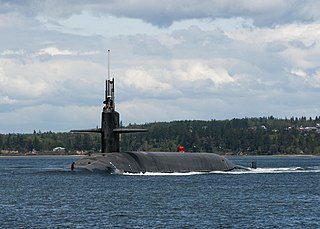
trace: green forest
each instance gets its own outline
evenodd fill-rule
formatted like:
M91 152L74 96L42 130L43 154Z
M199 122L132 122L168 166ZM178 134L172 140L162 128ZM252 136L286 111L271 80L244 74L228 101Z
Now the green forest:
M320 154L320 116L314 118L299 117L301 118L278 119L271 116L269 117L233 119L231 120L212 120L208 121L194 120L146 123L141 125L133 124L129 124L127 128L143 128L148 129L148 132L142 133L122 134L120 138L121 151L176 151L178 146L181 145L185 147L186 151L193 152L212 152L222 154L247 155L266 155L289 154ZM47 132L43 133L34 131L32 134L0 134L0 149L2 154L23 153L29 153L34 152L51 154L53 149L57 147L63 147L63 154L73 154L78 151L88 153L100 151L100 135L93 133L59 133Z

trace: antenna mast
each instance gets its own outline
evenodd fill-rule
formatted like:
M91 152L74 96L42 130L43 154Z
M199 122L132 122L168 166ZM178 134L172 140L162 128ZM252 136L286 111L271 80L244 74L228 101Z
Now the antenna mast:
M110 80L110 50L108 50L108 80Z
M110 50L108 50L108 79L106 81L105 101L104 102L105 105L104 110L113 111L115 109L114 96L114 79L111 80L110 77Z

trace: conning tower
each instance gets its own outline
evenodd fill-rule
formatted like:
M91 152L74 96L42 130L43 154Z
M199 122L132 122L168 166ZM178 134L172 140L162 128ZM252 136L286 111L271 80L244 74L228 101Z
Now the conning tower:
M101 122L101 149L102 153L117 152L119 152L119 135L117 131L119 128L119 113L115 110L114 95L114 78L111 80L106 80L106 85L105 100L103 103L105 104L103 108Z
M114 78L111 80L106 80L106 88L104 105L102 113L101 126L101 149L102 153L120 152L119 136L121 133L144 132L148 131L145 129L136 129L120 128L120 117L119 113L115 110L114 87Z
M82 130L71 130L71 132L93 132L101 134L101 153L105 153L120 152L119 135L121 133L144 132L148 131L145 129L136 129L120 128L120 117L119 113L115 109L115 100L114 96L115 92L115 82L113 77L110 81L109 74L109 63L108 66L108 80L106 80L105 98L101 121L101 128L90 129ZM108 53L110 52L108 49Z

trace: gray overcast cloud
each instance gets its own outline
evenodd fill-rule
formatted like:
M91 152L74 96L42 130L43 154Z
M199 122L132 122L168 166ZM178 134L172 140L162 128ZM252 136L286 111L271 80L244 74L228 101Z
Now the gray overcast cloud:
M296 116L316 117L320 115L320 103L318 99L320 92L320 48L319 44L320 36L320 1L287 0L261 1L243 0L235 1L227 0L197 1L136 1L132 0L112 1L8 1L0 0L0 132L30 132L34 130L49 131L68 131L75 128L89 128L100 124L100 115L104 93L104 81L107 76L107 49L111 49L111 75L116 78L116 104L124 124L191 119L224 119L248 117L273 116L281 118Z

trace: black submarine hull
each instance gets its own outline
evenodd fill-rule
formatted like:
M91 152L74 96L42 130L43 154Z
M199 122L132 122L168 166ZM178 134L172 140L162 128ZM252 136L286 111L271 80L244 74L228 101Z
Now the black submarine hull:
M210 153L195 153L161 152L115 152L106 154L98 153L83 157L74 163L74 169L81 170L97 171L106 172L111 174L134 173L143 173L147 172L156 173L169 173L178 172L178 173L195 172L229 171L235 168L234 164L226 158L216 154Z

